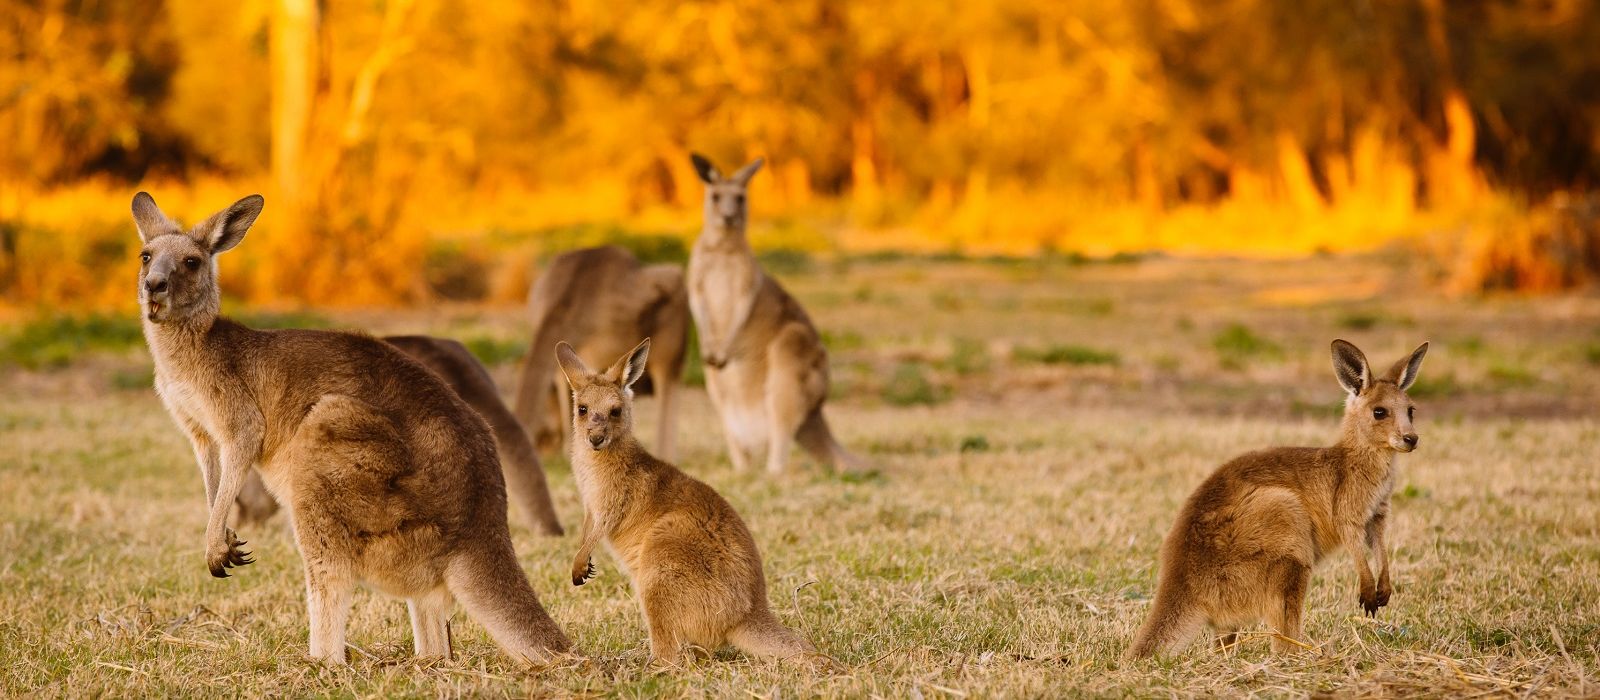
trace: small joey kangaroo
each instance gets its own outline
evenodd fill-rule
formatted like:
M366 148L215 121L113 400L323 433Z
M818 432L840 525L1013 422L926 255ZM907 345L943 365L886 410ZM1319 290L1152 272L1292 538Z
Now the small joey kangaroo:
M541 449L559 448L568 425L561 404L567 394L548 349L564 338L584 357L611 358L629 350L639 337L652 337L655 349L647 372L649 387L659 406L655 452L670 462L676 454L676 398L680 385L691 320L682 266L671 264L643 265L632 253L615 245L574 250L556 257L538 278L528 295L534 340L522 362L514 404L518 417Z
M1406 391L1416 380L1429 344L1424 343L1381 375L1374 374L1361 350L1341 339L1331 343L1335 375L1347 394L1338 443L1328 448L1276 448L1247 453L1221 466L1194 491L1183 507L1162 548L1159 581L1151 611L1127 652L1130 659L1177 651L1208 625L1220 632L1219 647L1231 646L1238 628L1264 618L1276 633L1272 649L1282 652L1301 647L1303 602L1314 566L1326 555L1342 547L1350 552L1359 582L1359 604L1369 616L1390 602L1392 588L1384 536L1396 474L1395 456L1417 448L1413 403ZM1379 571L1376 581L1369 567L1368 554L1376 556Z
M593 373L565 341L555 347L558 364L570 385L573 401L571 463L585 512L579 548L572 564L572 584L582 585L593 576L592 551L603 540L630 579L648 627L652 658L659 664L676 665L689 644L710 652L729 642L751 655L776 657L828 669L832 664L800 635L782 625L769 608L760 554L743 520L715 490L646 452L632 435L632 385L644 373L651 340L646 339L603 373Z
M706 185L703 229L691 252L687 274L690 311L698 328L708 393L721 420L731 462L738 471L748 468L750 455L765 452L767 470L775 474L785 471L791 447L796 441L823 465L852 470L864 468L863 463L836 441L822 412L830 381L827 355L815 326L799 303L761 269L746 236L748 183L764 162L760 158L726 178L704 157L695 153L691 162Z
M260 195L247 197L185 232L143 191L133 199L132 212L142 244L138 293L145 337L154 360L156 390L169 412L191 441L203 479L209 512L206 540L206 562L213 576L228 577L227 569L253 562L225 521L250 471L255 467L273 498L287 507L304 565L312 658L328 664L344 664L346 623L358 581L408 602L417 655L447 658L450 653L449 617L457 599L509 655L521 662L541 661L570 648L570 642L542 607L515 556L507 525L505 488L490 428L441 379L391 345L359 334L302 330L259 331L221 317L216 256L239 244L265 205Z
M564 533L550 496L542 465L527 432L503 402L487 369L458 341L427 336L387 336L382 339L435 373L459 396L488 422L495 439L509 500L514 503L524 522L531 530L544 535L560 536ZM237 523L256 524L263 522L278 510L279 506L262 482L258 472L251 470L237 500Z

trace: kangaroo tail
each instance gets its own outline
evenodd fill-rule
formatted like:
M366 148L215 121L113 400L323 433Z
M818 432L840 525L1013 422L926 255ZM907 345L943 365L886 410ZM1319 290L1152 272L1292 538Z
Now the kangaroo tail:
M1125 656L1130 659L1145 658L1170 652L1179 648L1198 634L1205 623L1204 613L1182 600L1175 586L1164 583L1159 587L1148 617L1137 633Z
M796 632L782 625L770 611L762 610L753 613L727 634L729 642L750 655L773 658L810 667L816 670L839 670L839 665L830 658L818 652L813 644Z
M866 461L845 449L834 437L822 411L820 405L810 413L797 432L796 437L798 443L817 460L833 468L843 471L858 471L868 468Z
M522 663L538 663L571 649L571 642L548 614L531 588L516 559L508 537L502 537L458 554L445 570L446 585L472 619L485 627L496 642L507 654Z

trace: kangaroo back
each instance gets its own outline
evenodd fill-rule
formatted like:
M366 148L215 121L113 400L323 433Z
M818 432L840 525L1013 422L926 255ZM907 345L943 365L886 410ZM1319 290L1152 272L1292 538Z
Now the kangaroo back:
M458 341L422 336L390 336L382 339L401 350L437 374L488 423L495 437L509 500L514 503L530 528L542 534L560 536L563 532L550 495L542 466L531 440L522 425L506 406L486 368Z

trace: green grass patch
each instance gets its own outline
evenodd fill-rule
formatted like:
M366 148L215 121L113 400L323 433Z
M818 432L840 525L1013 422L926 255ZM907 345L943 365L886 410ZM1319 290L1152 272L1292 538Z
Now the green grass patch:
M1120 358L1117 353L1083 346L1066 344L1067 345L1053 345L1042 348L1036 348L1024 346L1017 347L1013 352L1013 359L1022 362L1055 365L1093 366L1097 365L1114 366L1120 364Z
M63 367L89 353L124 351L144 343L139 319L129 314L90 314L86 315L58 315L39 317L25 323L14 331L0 338L0 365L17 365L31 369Z
M991 445L987 437L981 434L976 434L963 437L958 450L962 453L977 453L986 452L991 449Z
M1502 361L1492 363L1487 370L1487 376L1497 384L1510 387L1522 387L1531 386L1538 383L1538 377L1534 372L1523 366Z
M682 236L669 232L643 231L626 228L614 223L592 223L549 228L531 232L501 232L490 237L497 243L509 247L531 240L537 243L545 260L573 250L606 245L616 245L627 250L644 263L670 263L683 264L687 262L689 253L687 244Z
M120 391L135 391L151 389L154 385L153 376L153 367L145 366L137 369L117 369L110 374L109 383L111 388Z
M1453 396L1461 394L1464 389L1453 373L1448 371L1432 373L1423 370L1413 385L1407 390L1407 394L1416 399L1436 398Z
M934 405L947 400L950 392L947 388L936 385L927 376L926 370L920 363L904 362L897 366L882 391L882 397L887 403L898 406Z
M865 338L859 333L849 330L840 331L822 330L820 336L824 347L830 352L841 352L859 350L866 346Z
M813 255L806 251L794 248L776 248L757 252L757 259L766 272L779 275L796 275L808 273L815 268L815 259Z
M526 341L508 339L485 335L466 337L462 342L475 357L486 366L494 366L519 360L528 350Z
M1592 366L1600 366L1600 343L1590 343L1583 347L1581 353L1585 361Z
M1232 323L1212 338L1212 344L1223 367L1230 369L1241 369L1249 360L1278 359L1283 356L1283 350L1277 343L1254 331L1242 323Z
M942 365L962 376L968 376L988 372L991 366L990 356L986 347L982 342L968 338L958 338L954 340L951 354Z
M684 370L681 380L686 386L705 387L705 370L698 338L698 331L692 323L687 338L687 346L685 351Z
M332 320L321 314L306 310L292 310L290 311L246 311L229 315L232 319L252 328L261 329L328 329L334 326Z

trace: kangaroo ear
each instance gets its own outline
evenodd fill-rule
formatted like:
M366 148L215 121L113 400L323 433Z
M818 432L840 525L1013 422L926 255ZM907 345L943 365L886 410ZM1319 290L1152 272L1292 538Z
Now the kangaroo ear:
M733 175L732 180L742 185L747 185L750 180L761 168L764 164L764 158L758 157L753 161L740 169Z
M1423 359L1429 347L1429 342L1424 342L1407 357L1396 363L1385 377L1394 382L1403 390L1409 389L1415 382L1418 376Z
M559 367L563 373L570 387L575 391L589 384L592 373L585 363L578 357L572 346L564 341L557 344L555 353Z
M1341 339L1337 339L1332 342L1331 351L1336 376L1341 386L1352 395L1358 395L1371 384L1371 375L1367 361L1363 353L1354 345Z
M651 342L650 338L646 338L626 355L619 359L606 373L607 378L626 388L638 381L644 374Z
M155 237L178 229L178 225L163 214L151 196L146 192L141 191L136 194L132 202L132 212L138 233L142 242L146 242Z
M698 175L703 182L707 184L715 184L721 180L721 174L713 164L704 156L698 153L691 153L691 161Z
M256 220L264 206L264 198L257 193L241 199L226 209L214 215L193 229L213 255L224 252L234 247L239 243Z

